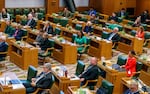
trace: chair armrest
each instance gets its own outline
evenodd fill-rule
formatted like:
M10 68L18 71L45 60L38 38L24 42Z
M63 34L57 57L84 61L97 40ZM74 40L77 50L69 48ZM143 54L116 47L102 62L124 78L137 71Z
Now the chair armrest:
M0 52L0 55L9 53L7 52Z
M89 43L87 46L85 43L83 50L82 49L81 53L84 53L86 49L86 48L90 46Z
M47 52L54 49L53 47L51 48L47 48L47 49L44 54L45 54L49 53Z
M87 87L88 83L95 83L99 80L95 79L97 80L87 80L85 84L82 86L83 88Z
M39 94L37 93L41 90L46 90L50 92L50 90L51 89L47 89L37 88L35 92L31 93L32 94ZM50 93L50 94L51 94L52 93Z
M149 43L150 39L145 39L145 41L143 45L145 46L147 43L148 41Z

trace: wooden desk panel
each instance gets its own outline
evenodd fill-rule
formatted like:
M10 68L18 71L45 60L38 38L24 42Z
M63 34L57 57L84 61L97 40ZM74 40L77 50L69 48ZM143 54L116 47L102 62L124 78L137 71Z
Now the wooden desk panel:
M62 43L57 41L56 43L55 41L55 46L54 47L55 49L53 51L53 57L57 60L63 64L73 64L77 62L77 47L75 45L69 44L66 42L67 43Z
M14 63L19 66L19 67L23 69L27 69L29 65L32 65L36 67L38 66L38 49L32 46L25 42L24 41L25 45L24 43L25 46L21 46L21 45L16 43L15 41L10 41L12 42L10 46L10 50L11 52L10 57L10 61ZM31 47L26 47L29 46Z
M90 55L98 58L101 59L101 57L105 57L106 59L110 59L112 56L112 42L104 41L106 40L101 40L91 39L90 45L88 53Z

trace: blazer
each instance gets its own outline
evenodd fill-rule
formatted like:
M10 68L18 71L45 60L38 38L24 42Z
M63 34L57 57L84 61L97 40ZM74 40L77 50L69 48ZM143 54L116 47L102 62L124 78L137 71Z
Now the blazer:
M39 45L41 49L42 50L46 51L47 48L50 48L49 42L48 38L46 39L41 40L41 43L38 43L41 45Z
M16 36L15 35L15 39L18 41L19 39L20 41L23 36L23 31L21 30L19 30ZM16 30L16 29L12 32L14 32L13 35L15 34Z
M32 19L30 23L29 24L29 25L28 24L28 23L30 20L27 21L26 25L27 25L30 26L32 28L34 28L36 25L36 23L34 19Z
M51 83L52 77L52 73L50 72L46 74L38 81L37 80L36 86L37 88L41 88L45 89L49 88L49 87ZM37 78L44 74L44 72L42 72L38 75L40 76L35 77Z
M71 12L69 10L65 12L63 10L62 15L62 16L66 17L70 17L71 16Z
M6 42L2 42L0 45L0 52L6 52L8 49L8 44ZM2 57L5 57L7 55L2 55L1 53L0 58Z
M117 33L112 37L111 41L112 39L112 42L116 42L120 41L120 37L118 33ZM108 40L109 38L113 32L112 31L109 35Z
M124 94L140 94L140 92L139 91L132 93L130 89L126 90Z
M115 20L113 21L118 22L118 17L117 16L113 17L114 16L110 16L108 20Z
M123 14L123 18L128 18L128 15L125 11ZM116 16L121 17L122 16L120 11L119 13L118 11L118 15Z
M54 34L53 29L53 27L51 26L49 26L45 28L42 29L45 31L49 34L53 34L52 35ZM47 30L48 27L48 31Z
M98 69L99 69L97 65L91 65L81 74L80 78L84 78L86 80L94 80L98 78L98 72L99 74Z
M10 26L6 26L6 28L4 32L10 36L14 35L13 34L13 30L12 26L8 25Z
M89 33L93 32L92 31L92 27L90 26L85 26L84 28L84 32Z

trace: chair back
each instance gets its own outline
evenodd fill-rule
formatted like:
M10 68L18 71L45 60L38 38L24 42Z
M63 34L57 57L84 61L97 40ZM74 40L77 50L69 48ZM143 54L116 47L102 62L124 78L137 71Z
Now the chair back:
M110 35L109 32L107 32L103 31L102 33L102 37L103 39L107 39L109 36Z
M27 80L31 82L31 79L36 77L37 73L37 69L35 67L31 66L29 66L27 76Z
M76 30L82 30L82 25L78 24L76 24L75 27Z
M99 89L98 89L96 94L112 94L113 92L114 85L106 80L102 80L102 83Z
M136 35L136 31L135 30L131 30L131 35L134 36Z
M60 25L64 27L66 27L66 25L67 25L69 20L67 19L69 18L61 18L60 21Z
M76 66L76 71L75 75L79 76L84 70L85 66L85 63L84 65L83 61L78 60L77 67Z
M55 77L52 75L49 87L48 87L50 90L53 85L55 81Z
M127 58L127 56L123 55L119 55L118 57L117 64L121 66L121 65L125 65Z
M77 36L77 34L73 34L72 37L72 43L74 43L74 41Z
M144 38L146 39L150 39L150 32L145 32Z
M136 72L140 71L142 69L143 65L143 63L139 62L137 62L136 65Z
M57 27L55 28L55 32L53 32L57 35L60 35L61 31L61 29Z

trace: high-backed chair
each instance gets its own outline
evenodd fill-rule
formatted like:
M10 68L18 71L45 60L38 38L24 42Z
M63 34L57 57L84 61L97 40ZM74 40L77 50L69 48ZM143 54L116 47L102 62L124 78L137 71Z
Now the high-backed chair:
M117 64L121 66L121 65L125 65L126 64L127 56L123 55L119 55L118 57Z
M11 8L7 8L7 12L8 12L10 16L10 20L14 19L15 18L14 13L14 9Z
M109 35L110 35L109 32L103 31L101 37L104 39L108 39Z
M145 38L144 46L147 46L150 41L150 32L145 32L144 38Z
M30 83L32 78L35 78L37 74L37 69L33 66L29 66L28 69L27 75L27 79L25 80L21 80L22 83Z
M49 40L48 45L49 43L49 48L47 48L47 50L43 53L39 53L38 57L39 55L39 61L45 63L47 61L45 60L47 56L48 58L52 53L53 48L54 50L53 46L54 48L54 42L55 44L54 40L50 39Z
M44 14L42 13L37 13L37 16L38 20L43 20L44 18Z
M77 36L77 34L73 34L72 37L72 43L74 43L74 41Z
M83 70L84 72L85 65L83 61L79 60L78 60L76 68L76 72L75 75L78 76L81 74L82 74Z
M138 72L142 69L143 65L143 63L137 61L136 68L136 72Z
M130 32L132 36L135 36L136 35L136 31L135 30L131 30L131 32Z
M61 18L60 21L60 25L64 27L66 27L66 26L68 23L68 18Z
M15 11L15 15L21 15L22 13L22 9L18 8L16 8Z
M23 8L23 15L28 15L30 13L30 9L29 8L25 8L24 10Z
M98 89L96 94L112 94L113 92L114 85L108 81L106 80L102 80L102 83L99 89Z
M42 13L43 13L44 16L46 14L46 12L45 8L39 8L39 12Z
M50 83L47 89L37 88L37 90L33 93L31 94L38 94L39 91L44 90L48 91L48 94L53 94L49 92L52 92L50 90L53 85L55 81L55 79L53 75L52 76L52 80L51 78Z
M57 27L56 26L54 33L56 35L60 35L61 31L61 29Z
M53 23L59 23L60 21L60 19L56 17L53 18Z
M76 24L75 27L76 30L82 30L82 25L78 24Z

